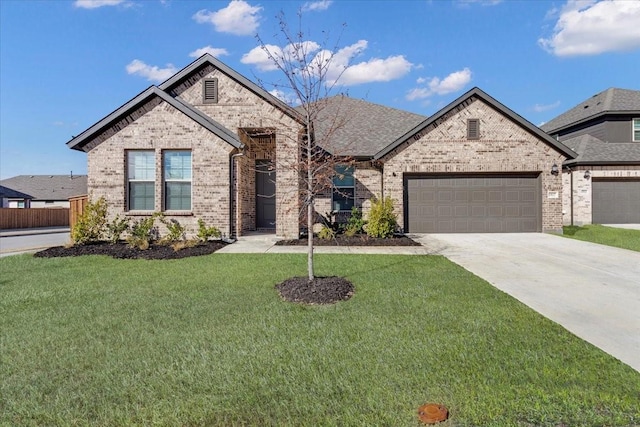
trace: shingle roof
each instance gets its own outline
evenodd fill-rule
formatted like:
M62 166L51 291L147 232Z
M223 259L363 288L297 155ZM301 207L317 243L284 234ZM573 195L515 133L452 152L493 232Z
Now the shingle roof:
M29 195L1 185L0 186L0 198L8 198L27 199L31 199L33 198Z
M314 132L320 146L331 153L340 156L371 157L426 118L424 116L372 103L364 100L351 98L344 95L338 95L320 100L316 103L318 116L314 122ZM297 111L301 111L300 106Z
M563 143L579 154L577 158L565 161L565 165L580 164L640 164L640 144L634 143L613 143L605 142L591 135L586 134L563 141Z
M580 103L574 107L541 126L544 131L550 133L554 133L566 127L584 122L602 115L608 114L638 112L640 115L640 91L636 90L613 88L609 88Z
M66 200L72 197L80 195L87 194L87 175L20 175L18 176L6 179L0 181L0 185L19 192L24 193L30 196L35 200Z

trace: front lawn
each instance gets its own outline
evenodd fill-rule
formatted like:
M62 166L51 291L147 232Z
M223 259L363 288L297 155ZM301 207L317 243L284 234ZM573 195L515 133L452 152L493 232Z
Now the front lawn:
M0 425L79 425L122 426L131 425L204 426L418 426L417 408L428 401L447 405L452 416L442 426L627 426L640 424L640 374L552 323L467 271L439 256L317 255L316 262L320 275L344 275L357 287L352 299L330 306L303 306L281 301L273 286L293 274L305 275L306 256L299 254L217 254L171 261L116 260L102 256L45 259L25 255L0 258Z
M564 236L579 240L595 243L637 251L640 251L640 230L627 229L610 227L593 224L595 225L575 226L567 226L563 227Z

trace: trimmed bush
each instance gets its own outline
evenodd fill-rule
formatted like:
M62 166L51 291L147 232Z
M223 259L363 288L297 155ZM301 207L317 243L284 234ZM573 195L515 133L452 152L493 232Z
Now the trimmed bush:
M393 201L390 197L385 197L384 199L374 198L371 199L371 207L366 227L366 232L370 237L387 238L392 236L397 227L397 217L394 212Z
M107 203L103 196L94 202L89 200L84 211L73 228L71 237L74 243L80 245L96 242L102 240L106 232L107 216Z

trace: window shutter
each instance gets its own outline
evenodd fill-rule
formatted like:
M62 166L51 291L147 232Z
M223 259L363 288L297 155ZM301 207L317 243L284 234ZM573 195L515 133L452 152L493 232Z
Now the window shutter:
M218 81L217 77L212 79L205 79L203 83L203 103L218 103Z
M480 138L480 133L479 126L480 124L479 119L468 119L467 122L467 139L472 140L476 140Z

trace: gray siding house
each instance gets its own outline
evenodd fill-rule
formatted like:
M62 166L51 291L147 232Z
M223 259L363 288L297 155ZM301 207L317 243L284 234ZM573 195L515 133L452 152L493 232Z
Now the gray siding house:
M232 236L258 229L271 229L282 238L295 238L301 232L298 172L291 165L300 159L297 145L304 132L302 116L292 108L207 53L158 86L150 87L67 143L70 148L88 153L88 190L93 198L106 197L110 216L144 217L158 211L186 226L189 233L195 233L198 218ZM333 190L316 200L319 214L331 211L346 214L353 205L367 211L370 197L391 196L404 232L561 232L563 220L563 178L559 171L563 163L576 157L576 153L478 88L471 89L432 116L427 117L339 95L322 100L323 106L314 125L314 134L327 153L341 159L350 159L350 167L340 166ZM339 117L341 126L329 126Z
M567 160L563 165L563 208L565 225L640 223L640 91L614 88L609 88L580 103L542 126L543 130L579 154L576 158Z

